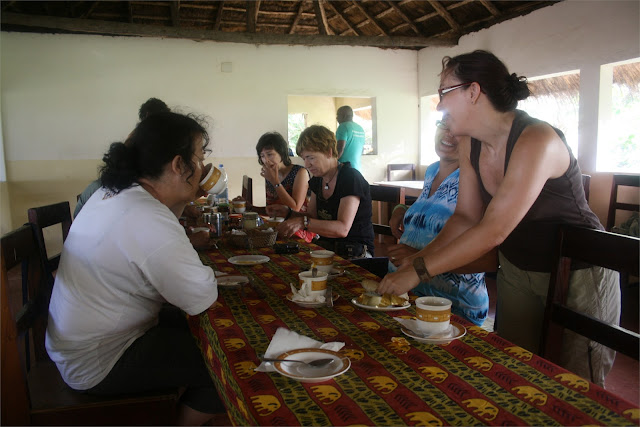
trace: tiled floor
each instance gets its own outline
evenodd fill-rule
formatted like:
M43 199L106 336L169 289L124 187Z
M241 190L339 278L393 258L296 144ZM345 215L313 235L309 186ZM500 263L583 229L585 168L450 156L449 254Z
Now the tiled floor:
M626 356L618 354L614 363L612 370L606 378L606 388L613 393L627 400L640 406L640 366L639 362ZM627 328L638 332L638 286L625 289L623 289L622 300L623 303L621 325ZM497 290L495 280L487 278L487 285L490 301L489 318L495 318L495 306ZM386 256L386 246L394 243L394 239L385 235L382 244L376 235L375 248L375 252L376 256Z

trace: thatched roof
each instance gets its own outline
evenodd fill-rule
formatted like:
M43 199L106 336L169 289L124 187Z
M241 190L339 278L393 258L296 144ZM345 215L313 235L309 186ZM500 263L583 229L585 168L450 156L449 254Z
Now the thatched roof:
M52 32L136 36L167 37L260 44L341 45L374 46L388 48L418 49L430 46L454 46L461 36L557 3L557 1L429 0L380 1L376 0L342 1L312 0L292 1L251 0L247 1L1 1L2 31Z

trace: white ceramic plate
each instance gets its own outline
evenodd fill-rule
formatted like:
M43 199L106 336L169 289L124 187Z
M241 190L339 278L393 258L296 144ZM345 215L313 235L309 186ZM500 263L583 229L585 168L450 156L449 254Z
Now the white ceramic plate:
M285 359L299 360L308 362L319 359L326 358L331 358L335 361L324 367L313 367L301 363L291 362L274 362L274 367L277 372L285 376L301 382L309 383L322 382L328 380L344 373L349 369L351 363L349 358L336 352L329 350L313 348L307 348L288 351L278 356L279 359Z
M394 311L403 310L408 308L412 305L407 301L403 306L384 306L386 307L373 306L365 305L358 302L356 298L353 298L351 301L353 304L360 308L376 311Z
M242 255L240 256L235 256L228 259L231 264L238 265L255 265L265 263L270 261L270 258L268 256L260 255Z
M311 302L299 301L295 301L291 298L294 296L290 292L286 297L289 301L293 302L302 307L309 308L315 308L323 306L326 306L326 302ZM339 298L338 294L333 293L332 296L333 296L333 300L334 302Z
M426 343L435 344L445 344L462 337L466 334L466 328L462 325L455 322L451 322L450 326L450 330L448 336L443 336L439 333L437 337L426 337L417 332L411 331L410 329L403 327L401 329L404 334L418 341Z
M225 287L235 287L244 284L249 283L248 277L244 276L230 276L222 276L217 278L218 286Z

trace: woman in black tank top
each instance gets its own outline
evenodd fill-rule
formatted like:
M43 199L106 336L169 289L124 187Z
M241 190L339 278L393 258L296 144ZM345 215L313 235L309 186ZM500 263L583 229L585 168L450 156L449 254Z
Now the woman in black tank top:
M482 257L494 259L497 248L501 267L498 274L497 332L509 340L534 352L538 350L551 262L550 255L555 231L560 223L602 229L600 222L590 209L584 195L580 169L561 131L516 109L518 101L528 97L530 92L525 78L509 73L505 65L490 52L476 51L470 53L443 59L438 106L449 129L459 139L460 171L458 204L454 213L438 236L419 253L404 260L401 268L383 279L379 291L400 294L410 290L427 277L446 272L470 272L483 271ZM574 272L570 285L570 306L617 325L620 301L616 275L609 270L591 267L588 281L576 279L585 272ZM581 365L569 367L575 372L597 382L602 382L614 359L602 349L602 362L597 367L587 366L587 352L593 353L595 345L584 338L581 342L564 339L585 358L579 357ZM595 294L603 298L596 301Z

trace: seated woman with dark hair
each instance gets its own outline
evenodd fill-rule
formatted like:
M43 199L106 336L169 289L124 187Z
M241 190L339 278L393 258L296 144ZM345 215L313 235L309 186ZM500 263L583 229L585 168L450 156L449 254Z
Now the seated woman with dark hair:
M172 387L187 386L182 397L178 423L189 425L202 424L223 408L199 349L190 333L184 314L169 322L159 321L161 307L167 302L193 315L203 312L217 300L217 283L211 268L203 265L178 220L187 204L196 198L203 171L202 162L209 139L206 129L195 119L174 113L159 113L141 121L125 143L113 143L103 158L100 180L103 186L90 198L72 225L64 246L50 303L46 347L66 383L74 389L101 395L141 392Z
M293 164L290 158L288 145L282 135L276 132L268 132L261 136L256 146L259 164L262 165L261 175L265 178L266 206L277 204L284 205L295 211L307 212L307 195L309 187L309 173L303 166ZM314 235L304 230L297 230L295 235L310 242Z
M316 125L307 128L301 133L296 146L296 153L304 159L306 167L313 176L309 182L311 196L307 212L297 212L286 206L280 205L267 206L267 212L274 216L282 216L287 219L278 227L279 234L284 237L289 237L299 230L311 231L321 236L316 242L320 245L344 257L351 258L372 256L374 251L373 241L374 237L373 228L371 220L372 208L369 185L362 175L348 163L340 164L337 158L337 144L334 134L324 126Z

